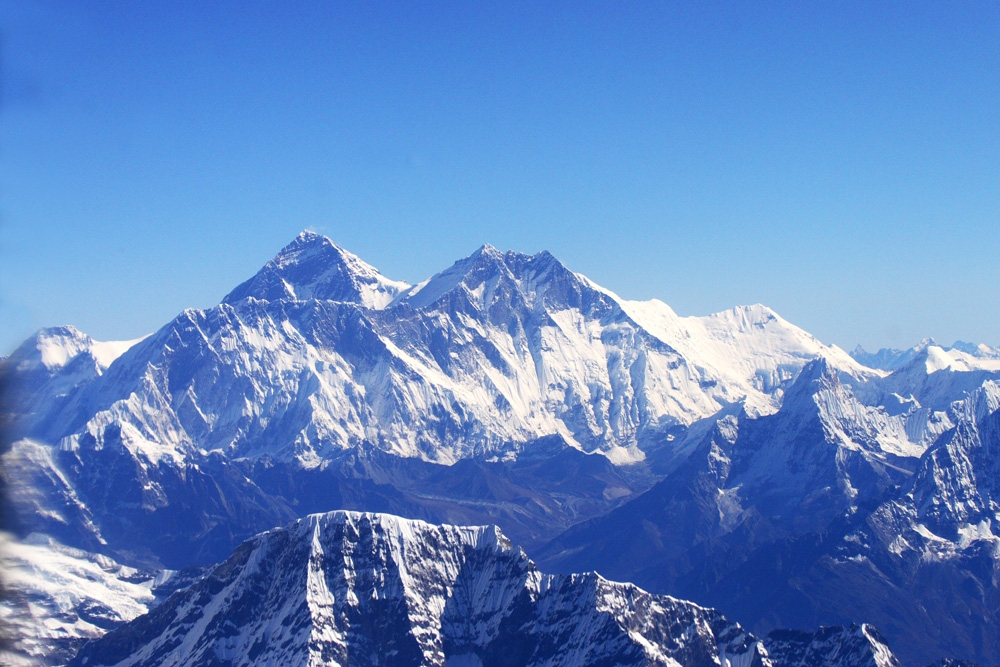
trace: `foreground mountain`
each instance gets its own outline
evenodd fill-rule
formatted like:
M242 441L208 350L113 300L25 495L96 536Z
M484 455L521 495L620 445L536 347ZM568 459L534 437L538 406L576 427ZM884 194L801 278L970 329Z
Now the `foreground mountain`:
M495 528L438 526L381 515L338 512L310 517L251 539L202 581L177 594L149 614L84 647L71 665L320 665L685 665L691 667L719 665L768 666L767 654L758 640L714 611L668 597L650 595L632 585L609 582L595 574L564 576L544 575Z

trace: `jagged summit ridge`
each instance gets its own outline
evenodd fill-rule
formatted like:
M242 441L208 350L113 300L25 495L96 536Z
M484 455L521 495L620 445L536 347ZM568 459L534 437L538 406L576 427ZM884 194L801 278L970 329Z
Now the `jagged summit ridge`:
M414 288L391 280L323 236L305 231L215 308L186 311L133 349L107 376L78 384L54 418L24 424L28 435L74 450L114 439L151 462L198 451L217 451L240 458L274 457L316 467L337 452L367 444L400 455L447 463L477 455L510 456L522 442L557 434L577 448L624 462L644 459L644 447L664 429L686 425L740 402L756 414L776 410L783 390L807 361L821 355L852 376L867 372L846 355L821 343L760 305L702 318L679 318L661 302L628 302L565 267L548 252L527 255L486 246Z
M939 344L929 336L913 347L905 350L890 348L883 348L871 354L858 344L850 355L860 363L870 367L891 371L897 371L911 365L915 359L919 359L927 367L927 373L949 367L959 370L1000 370L1000 349L986 345L957 341L950 347ZM927 363L927 356L931 357L931 362Z
M653 596L629 584L615 584L594 574L559 576L541 574L521 550L513 548L494 527L438 526L376 514L338 512L314 515L249 540L205 579L173 597L149 614L86 646L70 665L173 666L266 664L477 665L687 665L694 667L729 664L762 667L769 664L763 647L753 636L717 612L665 596Z
M821 628L814 632L779 630L771 632L764 641L773 667L800 667L806 665L812 667L900 667L900 662L894 655L879 632L869 624L855 624L848 627L833 626Z

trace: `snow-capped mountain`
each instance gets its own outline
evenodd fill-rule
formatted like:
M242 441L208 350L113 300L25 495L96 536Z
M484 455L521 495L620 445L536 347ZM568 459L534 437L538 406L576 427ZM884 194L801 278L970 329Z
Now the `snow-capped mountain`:
M565 268L547 252L532 256L500 252L488 246L414 288L390 280L322 236L304 233L214 309L188 311L127 351L106 372L79 383L56 415L19 414L15 421L29 436L73 450L89 437L101 445L109 428L139 458L154 464L165 457L180 461L194 451L220 451L228 456L294 460L305 466L317 466L334 452L366 442L397 455L447 463L473 455L517 453L519 444L557 433L585 451L599 451L617 461L642 459L644 448L667 428L686 425L741 400L753 411L773 411L781 391L807 361L821 355L849 375L872 375L840 350L822 344L760 305L702 318L679 318L663 304L627 302Z
M817 362L802 372L777 414L754 419L731 414L698 434L701 439L684 465L645 493L600 518L577 525L540 552L540 563L556 572L595 568L610 576L716 606L763 634L772 628L868 621L881 628L907 664L920 665L942 656L964 656L992 666L1000 653L1000 543L994 527L1000 524L1000 455L1000 404L996 381L988 380L970 395L929 418L914 398L906 413L866 405ZM909 420L933 421L934 429L909 429ZM936 435L923 450L911 436L927 437L936 428ZM964 371L924 371L930 376Z
M0 647L0 663L12 667L31 667L66 664L87 640L99 637L112 627L137 618L188 580L187 576L169 571L149 572L122 565L109 557L66 547L44 536L34 536L26 541L13 540L11 535L0 533L0 567L4 593L0 601L0 630L10 635Z
M314 300L356 303L368 308L377 309L385 307L411 286L406 283L385 278L379 271L351 253L338 247L327 239L304 231L277 256L269 262L254 276L237 287L223 299L223 303L238 303L248 297L269 301L292 300Z
M904 350L892 348L883 348L873 353L866 352L859 344L850 354L856 361L868 367L891 371L897 370L910 363L914 358L933 348L931 365L938 367L946 366L990 370L997 370L1000 366L1000 349L986 345L957 341L950 347L940 345L932 338L926 338L914 347Z
M631 585L610 582L597 575L552 576L543 574L494 527L435 526L384 515L340 512L311 516L248 541L202 581L177 594L145 616L112 632L84 648L71 665L350 665L689 665L767 665L766 652L755 638L714 611L664 596L653 596Z
M26 341L8 357L0 361L0 387L6 387L3 413L0 417L0 428L13 429L15 433L26 424L39 423L52 418L72 393L101 375L112 362L140 340L106 342L96 341L71 326L42 329Z
M3 402L0 481L14 508L9 529L23 538L33 531L133 567L152 569L218 562L251 535L310 513L339 509L378 511L449 524L499 523L509 535L534 548L564 534L539 553L545 566L592 570L720 607L764 632L792 621L843 625L874 620L913 665L944 654L993 660L971 634L958 632L954 642L926 630L938 608L907 624L872 619L858 590L865 577L854 572L821 600L817 562L858 562L843 542L885 503L903 503L892 516L938 508L939 524L915 523L950 542L961 558L945 559L917 605L952 587L954 600L979 599L967 627L996 612L996 580L963 599L958 581L973 569L976 582L992 581L972 566L964 535L988 572L1000 559L985 547L995 499L984 462L938 447L970 423L968 402L1000 377L1000 362L985 351L944 350L928 340L889 371L866 367L836 347L825 345L760 304L700 317L681 317L660 301L628 301L568 269L548 253L528 255L485 247L417 285L392 280L322 236L305 232L215 307L185 312L138 342L100 343L69 327L41 331L0 364L0 384L12 398ZM906 585L909 570L879 567L877 578L890 590ZM903 502L916 479L938 480L920 499Z

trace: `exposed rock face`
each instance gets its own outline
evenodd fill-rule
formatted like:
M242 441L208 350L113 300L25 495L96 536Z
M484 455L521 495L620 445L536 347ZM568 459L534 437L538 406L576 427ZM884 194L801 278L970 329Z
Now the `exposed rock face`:
M631 585L610 582L595 574L556 576L543 574L495 528L438 526L381 515L337 512L312 516L245 542L233 556L200 582L174 596L147 615L117 629L83 649L71 665L423 665L684 665L695 667L718 665L765 666L769 662L759 641L714 611L665 596L653 596Z
M774 667L882 667L900 667L900 664L876 629L866 624L856 624L846 628L838 626L820 628L815 632L784 630L772 631L764 641L771 661Z
M590 570L718 607L763 633L776 627L874 622L911 666L951 654L998 665L1000 623L996 395L1000 364L991 348L965 345L946 350L929 341L905 353L883 355L894 372L869 369L756 304L702 317L680 317L661 301L629 302L568 269L547 253L527 255L484 247L416 286L394 281L322 236L305 232L215 307L184 312L144 340L100 343L69 327L40 331L0 364L0 483L14 508L2 525L22 539L33 531L130 566L149 570L219 562L253 534L312 512L345 509L383 512L456 525L494 522L532 550L570 530L537 554L548 571Z
M723 418L704 431L685 464L648 491L603 517L579 524L538 552L539 562L552 571L597 570L659 592L667 592L716 606L762 633L776 627L811 626L867 619L880 628L907 665L923 665L942 656L971 658L988 665L1000 664L1000 491L1000 389L992 379L934 419L946 428L919 458L905 459L885 436L905 429L906 415L894 417L885 411L866 407L825 373L810 379L808 368L789 392L779 413L753 420L740 415ZM935 382L949 384L948 371L942 370Z

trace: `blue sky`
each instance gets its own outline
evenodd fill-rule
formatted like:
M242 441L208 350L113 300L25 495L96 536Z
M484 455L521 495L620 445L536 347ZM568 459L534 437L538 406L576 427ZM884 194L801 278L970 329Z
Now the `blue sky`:
M566 264L630 299L661 298L682 314L705 314L743 303L763 302L825 341L848 347L910 346L925 336L1000 344L1000 4L993 2L500 3L27 1L3 4L0 121L0 353L7 353L37 327L71 323L99 339L127 339L155 330L186 307L210 307L306 227L322 232L396 279L418 281L484 244L530 252L548 249Z

